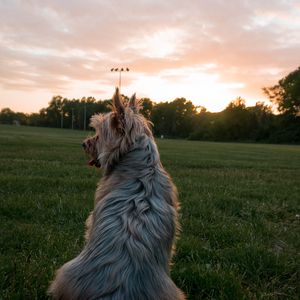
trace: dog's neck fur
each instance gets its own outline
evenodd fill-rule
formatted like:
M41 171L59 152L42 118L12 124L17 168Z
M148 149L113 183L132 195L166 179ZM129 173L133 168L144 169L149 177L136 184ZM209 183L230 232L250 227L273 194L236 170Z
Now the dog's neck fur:
M128 152L121 157L118 163L116 163L112 169L106 169L97 189L97 196L95 200L104 198L108 194L111 192L111 186L116 190L126 188L127 185L134 185L139 182L141 182L146 195L151 195L153 192L153 185L159 186L162 185L166 187L168 191L164 197L169 204L176 206L178 204L173 200L177 192L168 174L163 167L161 163L160 158L156 144L153 138L144 134L139 136ZM170 191L175 194L170 195Z
M124 154L120 155L119 160L112 165L106 168L104 173L105 177L110 176L116 173L119 175L129 175L132 177L143 177L143 173L147 172L151 169L153 169L160 165L160 159L157 147L152 137L147 136L145 133L136 138L134 143L130 146L128 151Z

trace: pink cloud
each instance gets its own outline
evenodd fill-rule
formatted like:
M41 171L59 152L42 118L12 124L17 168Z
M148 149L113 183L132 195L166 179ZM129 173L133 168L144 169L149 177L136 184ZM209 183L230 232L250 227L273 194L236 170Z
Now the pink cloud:
M230 90L231 94L243 93L245 97L261 97L261 87L274 84L283 76L298 67L300 47L300 6L293 1L247 1L239 0L226 2L193 0L186 2L176 0L156 1L122 1L118 0L106 1L71 1L62 0L30 1L12 1L1 1L0 8L2 15L0 22L0 93L5 104L9 104L9 96L18 91L26 91L30 98L30 92L35 90L52 91L59 91L68 94L75 83L80 82L86 87L82 92L88 92L87 86L91 83L91 93L105 90L116 83L116 77L109 71L111 67L123 65L132 69L124 78L124 87L130 86L142 77L155 77L185 86L187 78L197 78L196 73L192 77L182 71L192 69L196 72L218 77L218 84L229 86L238 82L243 83L243 89ZM204 69L208 64L216 67ZM171 70L181 70L174 75ZM189 86L198 84L190 81ZM186 95L193 96L189 90ZM99 88L94 86L97 81Z

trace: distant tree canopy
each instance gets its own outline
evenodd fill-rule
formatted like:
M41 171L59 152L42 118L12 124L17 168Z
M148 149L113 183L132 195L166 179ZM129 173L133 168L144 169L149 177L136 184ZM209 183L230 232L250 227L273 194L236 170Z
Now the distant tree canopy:
M71 99L64 98L60 96L54 96L49 103L48 107L40 110L39 116L35 115L36 114L29 115L29 119L35 123L32 125L38 126L37 124L38 122L41 126L54 127L69 128L80 129L84 129L84 118L86 114L86 119L88 123L90 118L94 114L101 112L105 112L109 111L109 106L110 100L98 101L95 98L91 97L79 99ZM31 120L32 115L35 120Z
M206 112L205 110L196 115L196 125L194 130L190 136L191 139L224 141L267 141L273 133L272 130L273 123L276 118L276 116L272 114L271 109L267 106L259 102L257 102L255 106L250 107L246 107L244 99L239 97L230 103L222 112L214 113Z
M28 117L26 114L18 112L17 113L12 111L10 108L3 108L0 113L0 124L12 124L16 123L23 124L27 124L27 121Z
M193 125L194 117L197 113L196 108L191 101L188 101L184 98L178 98L171 102L157 103L153 108L151 118L152 122L155 124L154 129L154 133L157 135L161 135L171 137L187 137L193 129Z
M276 104L279 111L283 113L291 114L292 115L296 115L300 113L300 67L289 74L285 77L279 80L278 84L271 87L267 87L263 88L263 90L270 100Z
M141 99L141 113L154 123L154 134L159 137L186 138L200 140L223 141L254 141L294 143L300 143L300 67L298 69L279 81L278 85L263 89L269 97L277 106L281 114L274 114L269 106L257 101L256 106L246 107L245 100L239 97L229 103L223 111L216 113L208 112L205 107L195 105L190 101L184 98L177 98L170 102L155 103L148 98ZM88 128L90 117L97 113L104 113L110 111L111 100L97 100L92 97L77 99L69 99L58 96L54 96L49 103L48 107L41 109L39 113L26 114L13 112L10 108L3 108L0 113L0 123L11 124L15 123L33 126L42 126L81 129Z
M300 141L300 66L296 70L290 73L285 77L279 80L278 84L271 87L266 87L262 89L272 102L276 105L278 110L281 114L279 121L277 125L277 136L278 140L293 141Z

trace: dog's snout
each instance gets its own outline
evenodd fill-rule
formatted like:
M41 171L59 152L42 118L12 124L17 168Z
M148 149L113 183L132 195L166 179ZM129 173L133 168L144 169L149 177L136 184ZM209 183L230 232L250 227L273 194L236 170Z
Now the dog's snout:
M85 150L86 148L87 147L85 142L84 143L83 141L82 146Z

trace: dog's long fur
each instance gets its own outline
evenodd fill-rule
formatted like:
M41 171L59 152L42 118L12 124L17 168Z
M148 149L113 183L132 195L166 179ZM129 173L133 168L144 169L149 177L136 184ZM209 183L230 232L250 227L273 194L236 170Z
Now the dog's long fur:
M184 294L176 286L170 277L169 271L172 249L179 227L177 219L178 211L177 193L174 184L160 162L159 154L148 123L142 115L138 113L139 105L134 95L128 102L124 104L117 88L113 101L113 111L105 115L93 116L91 124L96 129L96 135L85 141L86 150L93 158L92 163L99 166L105 171L96 191L94 209L87 221L86 244L82 251L78 256L61 267L50 287L49 292L55 299L70 300L104 299L109 300L180 300L185 299Z

